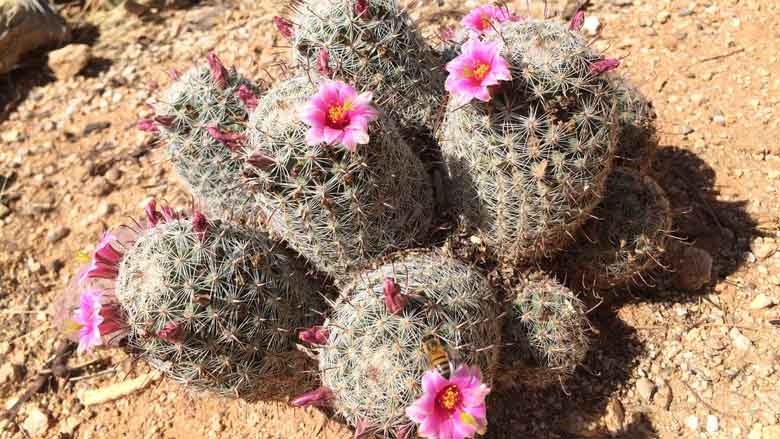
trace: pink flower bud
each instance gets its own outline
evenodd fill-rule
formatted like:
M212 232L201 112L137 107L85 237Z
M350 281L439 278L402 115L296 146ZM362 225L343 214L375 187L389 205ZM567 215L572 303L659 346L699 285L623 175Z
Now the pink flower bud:
M271 167L275 165L275 161L270 157L258 152L253 154L247 161L250 165L256 168L263 170L267 170L271 168Z
M321 48L318 55L317 60L317 69L320 74L327 77L331 77L333 74L333 70L329 66L329 54L326 48Z
M153 119L143 118L138 121L136 125L137 129L150 133L158 133L159 129L155 123Z
M366 0L356 0L355 5L355 14L356 16L364 19L368 19L369 18L368 13L368 1Z
M388 311L392 314L397 314L403 310L408 300L406 295L402 294L399 286L393 278L387 277L383 281L384 299L384 303Z
M156 209L156 199L151 199L145 208L145 212L148 220L150 224L150 227L154 227L163 219L160 213Z
M274 16L273 21L282 36L288 39L292 39L293 37L292 23L288 20L284 18L278 16Z
M183 334L183 328L179 322L169 322L161 330L156 333L157 337L171 343L177 343L180 341Z
M220 89L225 89L228 74L227 70L224 65L213 51L207 55L207 59L212 78L216 84Z
M230 150L230 151L235 152L242 148L242 144L244 139L243 134L239 133L226 133L219 129L214 123L207 126L208 133L216 140L220 142Z
M329 331L325 328L321 326L314 326L299 332L299 339L303 342L313 345L325 345L328 341Z
M311 405L318 406L325 406L329 405L329 401L333 399L334 397L333 393L328 389L324 387L319 388L305 393L297 397L290 402L291 405L295 407L303 407Z
M571 30L579 32L582 28L585 20L585 15L584 11L580 10L574 15L570 21L569 28Z
M175 68L171 68L168 72L169 77L173 80L178 80L180 76L180 72L176 69Z
M238 98L243 102L248 111L253 111L257 106L258 102L258 98L254 91L250 89L247 85L241 84L238 89L235 93Z
M208 226L208 222L204 214L196 210L192 218L192 224L193 230L198 236L201 241L205 241Z
M606 59L599 61L595 62L590 65L590 73L597 76L602 74L616 69L620 65L620 61L616 59Z

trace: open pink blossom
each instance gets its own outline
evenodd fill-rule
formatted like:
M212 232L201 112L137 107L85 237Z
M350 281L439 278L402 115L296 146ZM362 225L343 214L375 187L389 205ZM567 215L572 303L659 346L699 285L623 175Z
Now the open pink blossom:
M446 90L454 96L457 102L466 103L475 98L485 102L491 99L489 87L496 85L501 81L507 81L512 79L508 64L500 55L501 47L500 42L485 42L475 39L471 39L463 45L461 54L446 65L446 69L449 73L445 85Z
M413 421L418 424L418 433L420 437L435 439L461 439L470 438L477 434L485 434L487 426L485 399L490 390L482 381L480 369L461 365L448 380L435 370L426 371L422 379L423 395L406 409L406 415Z
M103 323L103 318L100 314L102 293L100 289L90 289L82 292L80 298L80 307L74 311L73 318L79 333L79 342L77 351L80 353L87 352L93 348L102 344L99 326Z
M378 118L378 111L371 105L372 93L368 92L358 95L357 91L351 86L339 81L328 81L320 85L318 92L307 102L300 115L301 120L310 126L306 139L307 145L316 145L323 142L332 145L341 144L350 151L355 151L358 144L365 144L369 142L368 123Z
M111 242L117 240L116 236L110 233L105 233L94 252L92 253L90 263L79 275L79 282L82 283L87 279L91 278L110 279L115 279L118 274L118 266L123 254L111 246Z
M509 21L518 21L522 18L511 13L507 7L501 7L491 4L487 4L476 7L472 10L462 19L461 24L466 28L479 35L485 33L494 29L496 25Z

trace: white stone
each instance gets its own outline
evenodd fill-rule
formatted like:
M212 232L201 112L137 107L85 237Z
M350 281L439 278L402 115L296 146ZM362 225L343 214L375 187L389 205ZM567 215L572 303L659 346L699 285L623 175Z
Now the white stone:
M698 431L699 427L699 420L697 416L696 415L692 415L687 418L686 419L685 423L688 428L694 431Z
M641 397L647 401L650 401L657 387L647 378L642 378L637 381L636 385L637 391Z
M752 343L750 339L745 336L736 328L732 328L729 333L729 337L730 337L735 347L739 350L747 350L752 347Z
M708 415L707 417L706 426L707 432L711 433L715 433L718 432L719 428L719 422L717 417L713 415Z
M582 31L585 35L592 36L596 36L599 32L601 28L602 24L597 16L591 16L586 17L583 24Z
M775 304L775 300L765 294L761 293L754 298L749 305L750 310L758 310L766 308L771 306Z
M32 436L36 436L43 435L49 428L49 416L38 408L32 410L22 425L22 427L26 432Z

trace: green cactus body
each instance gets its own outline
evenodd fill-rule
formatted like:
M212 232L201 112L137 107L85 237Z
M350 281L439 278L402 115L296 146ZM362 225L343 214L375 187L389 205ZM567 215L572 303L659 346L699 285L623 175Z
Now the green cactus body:
M503 41L502 57L508 62L513 79L495 87L492 100L487 103L474 100L464 106L451 99L440 134L442 152L454 184L450 196L467 229L474 229L491 250L506 262L533 259L551 254L567 245L574 232L598 203L604 180L612 165L617 131L614 98L606 80L589 72L590 66L599 59L580 34L571 31L563 24L553 21L526 21L506 24L499 35L493 34L486 38Z
M244 131L249 112L237 93L242 85L258 95L260 90L258 86L242 77L233 70L229 70L223 88L217 84L207 66L198 66L184 73L168 88L155 107L159 119L171 118L167 125L158 124L161 138L166 144L166 151L177 173L185 182L194 196L205 203L206 210L212 216L241 219L252 217L252 206L250 195L245 191L237 190L241 183L241 172L243 164L240 155L213 137L206 128L212 124L227 133L236 134Z
M321 49L327 50L329 57L328 67L333 70L333 77L374 93L376 103L404 128L431 126L442 100L443 81L436 54L424 41L407 14L398 4L396 0L366 0L368 10L359 17L356 13L356 0L304 0L295 3L293 54L294 63L309 68L311 75L317 75L317 59Z
M370 142L351 152L341 146L307 145L305 139L308 126L299 120L298 114L303 104L315 94L317 88L304 77L281 82L264 96L251 116L246 166L247 184L255 191L257 204L268 219L271 234L281 238L323 272L336 276L367 263L370 259L390 250L413 246L428 233L433 209L431 184L421 162L398 134L393 124L383 117L369 125Z
M193 222L188 219L179 219L160 224L142 232L129 248L120 264L116 295L128 319L128 348L174 380L188 387L251 400L281 398L307 385L305 376L297 371L304 367L305 358L294 348L296 329L311 324L316 317L310 309L317 307L318 289L306 279L305 270L290 253L276 247L267 238L219 221L211 221L202 232L193 230Z
M543 273L534 272L526 276L516 288L517 292L510 314L504 325L504 346L498 380L505 384L515 385L520 384L530 387L542 387L560 382L565 376L570 375L583 360L587 352L589 344L586 332L589 326L584 306L572 291Z
M328 343L319 349L319 362L322 384L334 392L334 409L352 425L365 424L370 432L394 438L397 432L414 426L405 415L405 409L421 395L421 375L432 367L422 348L423 337L430 334L439 338L447 347L454 362L480 367L488 386L494 374L500 342L500 330L497 319L498 307L494 294L485 277L474 269L456 260L438 254L410 253L374 270L361 273L342 290L342 294L325 326L329 332ZM383 280L392 277L408 300L402 310L395 314L390 313L383 302Z
M655 181L630 168L616 168L607 180L605 197L601 204L594 210L593 217L583 228L577 243L567 253L562 264L568 272L568 277L573 284L589 288L606 289L625 286L632 283L639 285L648 282L642 275L660 265L672 223L669 203L663 191Z
M619 133L616 152L616 166L628 167L640 171L643 175L649 172L655 155L657 143L657 135L655 123L657 116L651 102L635 87L618 75L610 75L610 83L615 91L619 124Z

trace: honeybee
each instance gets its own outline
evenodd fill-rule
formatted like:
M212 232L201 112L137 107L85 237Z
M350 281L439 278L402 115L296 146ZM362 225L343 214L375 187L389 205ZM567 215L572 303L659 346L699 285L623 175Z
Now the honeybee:
M438 337L432 334L424 335L422 342L422 350L426 355L432 367L444 377L444 378L449 379L453 368L453 364L451 357L447 348Z

